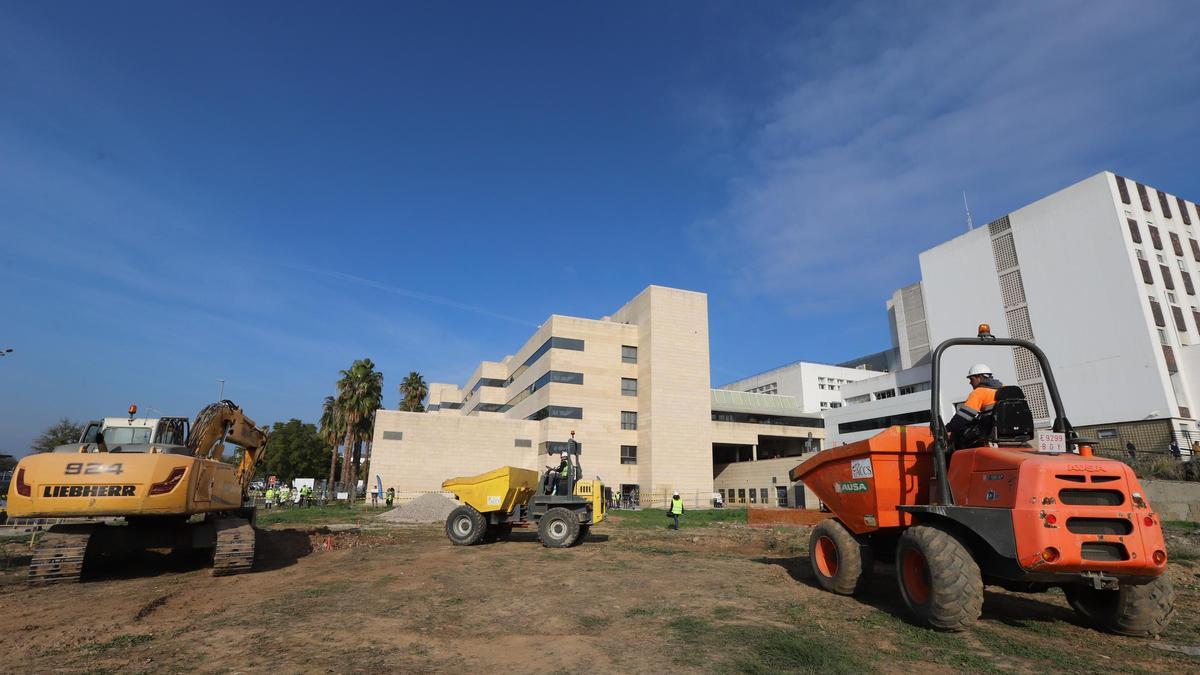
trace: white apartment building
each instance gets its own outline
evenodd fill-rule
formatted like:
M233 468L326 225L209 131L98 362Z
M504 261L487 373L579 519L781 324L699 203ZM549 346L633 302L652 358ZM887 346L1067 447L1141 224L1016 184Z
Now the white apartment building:
M1196 435L1196 413L1200 399L1200 301L1195 290L1200 268L1200 216L1195 203L1104 171L920 254L920 293L910 292L906 308L920 299L930 348L950 337L974 336L979 323L989 323L994 335L1035 341L1050 359L1070 421L1086 436L1100 439L1102 449L1117 452L1130 440L1141 450L1161 451L1174 436L1186 447ZM893 377L860 383L848 391L848 406L826 417L832 445L857 439L866 420L884 420L929 409L928 396L901 393L901 388L929 381L926 366L918 365ZM965 374L972 363L987 362L1003 382L1022 386L1038 423L1047 424L1051 414L1039 366L1025 351L958 347L947 352L943 362L943 417L952 413L954 403L966 398ZM909 334L903 322L892 330L895 336ZM910 351L910 363L919 363L921 348ZM891 388L893 396L876 397Z
M672 491L679 491L690 506L709 504L715 490L733 503L798 505L803 502L786 476L804 452L820 450L824 435L820 417L805 415L793 398L711 390L706 294L651 285L610 316L594 319L553 315L514 353L498 361L483 361L463 385L430 383L427 412L377 411L370 469L384 485L404 494L438 491L443 480L454 476L478 474L507 464L536 470L557 462L557 455L574 430L586 477L598 476L609 486L642 505L661 504Z
M868 369L847 367L802 361L797 361L723 385L721 389L754 393L785 395L794 397L804 413L815 413L841 407L843 403L842 387L850 383L873 377L879 373Z

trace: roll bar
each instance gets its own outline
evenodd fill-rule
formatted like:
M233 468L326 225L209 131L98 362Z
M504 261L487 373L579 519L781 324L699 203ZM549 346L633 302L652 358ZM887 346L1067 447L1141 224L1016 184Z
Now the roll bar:
M1075 432L1067 418L1054 376L1044 352L1035 344L1026 340L1011 338L997 338L991 335L990 328L987 324L981 324L977 338L952 338L944 341L935 348L931 357L931 402L930 427L934 442L933 448L936 482L938 486L938 504L954 506L954 499L947 477L947 449L951 447L950 440L941 417L940 403L941 363L942 354L950 347L967 346L1023 347L1033 354L1039 363L1055 414L1052 430L1066 435L1068 444L1075 440Z

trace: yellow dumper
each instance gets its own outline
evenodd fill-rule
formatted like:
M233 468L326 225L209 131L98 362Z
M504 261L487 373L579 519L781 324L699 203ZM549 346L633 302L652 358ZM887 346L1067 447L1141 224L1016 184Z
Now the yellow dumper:
M446 536L456 545L473 545L485 539L503 539L510 534L514 526L531 522L536 523L540 540L545 547L569 547L582 541L587 535L591 525L601 522L605 515L604 485L600 480L580 481L579 447L572 437L565 452L569 463L566 475L548 467L541 481L536 471L508 466L475 476L451 478L442 483L443 490L454 494L463 504L452 511L445 523Z

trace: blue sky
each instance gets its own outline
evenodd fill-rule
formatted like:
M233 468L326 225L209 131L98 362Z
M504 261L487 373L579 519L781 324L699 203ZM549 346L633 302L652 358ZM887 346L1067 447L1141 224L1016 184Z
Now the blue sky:
M3 3L0 10L0 344L16 351L0 360L0 452L23 453L36 433L59 417L85 418L120 412L130 401L171 414L194 414L227 379L225 392L261 422L316 416L340 369L367 355L385 372L386 406L397 405L397 384L412 369L435 381L462 382L478 362L511 353L549 313L600 317L652 283L708 292L715 384L797 359L835 362L888 346L884 300L894 288L918 279L917 253L964 230L961 190L967 190L976 222L984 222L1103 169L1113 170L1191 199L1200 199L1200 45L1188 2L930 3L351 3Z

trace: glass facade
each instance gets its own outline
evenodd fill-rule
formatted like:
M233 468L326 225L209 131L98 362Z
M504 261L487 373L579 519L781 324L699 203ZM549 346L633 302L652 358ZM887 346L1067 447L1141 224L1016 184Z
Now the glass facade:
M780 416L735 412L714 411L711 414L711 419L715 421L734 422L806 427L823 428L823 421L819 418Z
M526 417L527 420L536 421L549 418L583 419L583 414L582 408L577 407L559 406L550 405L543 408Z

